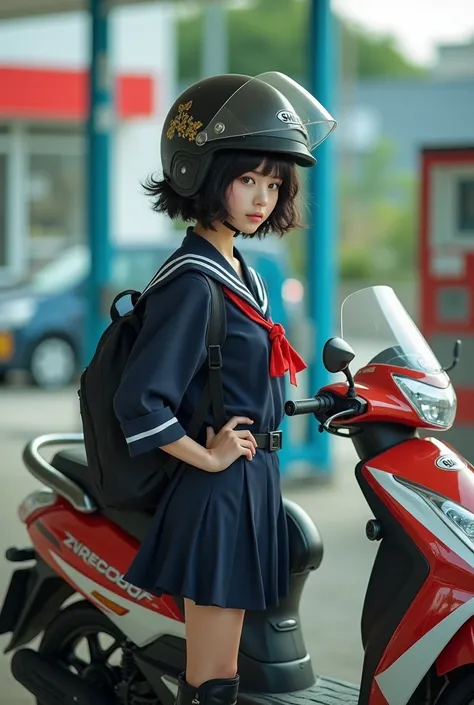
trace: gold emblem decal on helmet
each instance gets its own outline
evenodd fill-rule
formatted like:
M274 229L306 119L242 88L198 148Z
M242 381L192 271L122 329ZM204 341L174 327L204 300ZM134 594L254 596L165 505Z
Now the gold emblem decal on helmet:
M178 105L177 113L170 123L167 133L167 138L171 140L176 134L180 137L193 141L196 137L199 130L202 126L202 122L193 119L193 118L189 113L190 108L192 107L193 101L191 101Z

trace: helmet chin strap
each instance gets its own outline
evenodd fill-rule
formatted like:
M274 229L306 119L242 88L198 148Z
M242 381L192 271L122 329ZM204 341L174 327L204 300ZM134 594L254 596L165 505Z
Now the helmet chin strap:
M235 228L232 224L227 221L223 221L223 225L232 231L237 235L238 235L242 232L239 229Z

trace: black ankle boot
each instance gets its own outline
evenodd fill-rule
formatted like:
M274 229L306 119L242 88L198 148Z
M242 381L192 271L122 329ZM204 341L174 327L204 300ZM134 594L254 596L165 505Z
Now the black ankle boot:
M178 692L175 705L236 705L239 685L239 676L229 679L213 679L205 682L198 687L189 685L186 681L183 673L179 675L178 681L179 685Z

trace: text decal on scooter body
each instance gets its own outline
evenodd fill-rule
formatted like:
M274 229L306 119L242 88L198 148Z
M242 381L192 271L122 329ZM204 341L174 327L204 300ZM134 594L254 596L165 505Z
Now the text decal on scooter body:
M67 536L63 541L64 545L71 549L75 555L82 559L86 564L91 566L110 581L126 592L129 596L138 601L145 600L151 601L154 599L152 595L131 584L123 579L123 574L117 569L110 565L78 540L68 532L66 532Z

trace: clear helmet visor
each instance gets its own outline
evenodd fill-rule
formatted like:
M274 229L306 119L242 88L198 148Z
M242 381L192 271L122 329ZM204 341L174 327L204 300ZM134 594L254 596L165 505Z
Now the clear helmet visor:
M269 136L284 137L286 132L297 130L304 136L309 151L314 150L336 127L336 121L322 105L313 96L294 80L279 72L266 72L250 79L234 92L226 101L206 126L200 130L196 138L196 144L203 145L214 140L219 140L263 134Z

